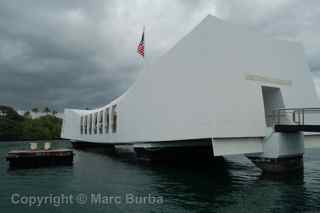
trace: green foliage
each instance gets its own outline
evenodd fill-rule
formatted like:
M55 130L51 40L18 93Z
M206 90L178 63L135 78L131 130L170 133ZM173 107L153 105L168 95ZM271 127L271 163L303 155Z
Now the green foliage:
M56 117L51 115L47 115L39 118L33 119L29 116L20 116L15 110L10 107L4 106L0 106L0 113L1 111L0 120L0 141L17 140L38 140L45 139L43 140L58 139L60 136L61 128L62 124L62 120Z
M10 107L4 106L0 106L0 140L3 138L7 140L15 140L17 136L20 136L21 134L21 126L23 119L23 117L18 114L15 110Z

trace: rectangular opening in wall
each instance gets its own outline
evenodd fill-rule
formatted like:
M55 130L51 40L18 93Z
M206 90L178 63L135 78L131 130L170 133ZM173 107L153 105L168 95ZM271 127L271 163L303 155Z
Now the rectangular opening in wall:
M99 114L99 134L102 134L103 132L103 111L100 111Z
M117 125L118 127L117 118L117 109L116 111L117 105L113 105L112 108L112 132L115 133L117 132Z
M98 120L98 112L97 112L95 113L94 114L94 134L97 134L97 130Z
M94 115L90 114L89 119L89 134L92 134L92 125L93 127L92 123L93 119L92 120L93 116Z
M86 114L84 122L84 130L85 134L87 134L87 130L88 124L87 126L88 122L88 117Z
M83 116L81 116L80 119L80 133L83 134Z
M109 108L106 108L105 111L105 133L109 133L109 119L110 121L109 116L110 118L109 113Z
M262 87L262 91L264 107L265 115L266 126L270 128L273 124L273 111L277 109L284 108L284 103L280 88L275 87L263 86Z

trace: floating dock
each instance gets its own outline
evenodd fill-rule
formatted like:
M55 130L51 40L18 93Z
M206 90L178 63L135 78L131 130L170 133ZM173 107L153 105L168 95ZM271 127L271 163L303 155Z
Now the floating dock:
M55 149L53 150L17 150L8 152L6 159L9 163L10 168L33 168L49 166L66 165L72 165L73 163L73 158L74 154L72 150L70 149Z

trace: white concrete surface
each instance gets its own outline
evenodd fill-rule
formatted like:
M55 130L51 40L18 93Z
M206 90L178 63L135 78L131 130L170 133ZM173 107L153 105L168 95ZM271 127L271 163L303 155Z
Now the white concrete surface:
M286 41L275 40L245 27L222 21L212 16L208 16L202 22L183 38L166 54L152 64L147 64L136 81L128 91L120 97L104 107L93 110L82 110L66 109L63 123L62 138L101 143L126 143L168 141L201 138L255 138L264 137L266 128L265 112L262 94L262 85L277 88L281 91L284 107L319 107L319 101L316 95L314 83L304 57L303 49L300 44ZM90 134L80 134L80 116L88 115L111 107L117 105L118 124L117 133Z

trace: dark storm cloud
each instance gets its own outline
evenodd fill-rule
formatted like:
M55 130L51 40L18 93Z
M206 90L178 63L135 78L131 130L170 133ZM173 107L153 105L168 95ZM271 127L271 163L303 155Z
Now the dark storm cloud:
M320 30L319 26L320 20L320 0L309 0L305 1L297 0L272 0L268 1L264 0L240 0L218 0L216 3L216 7L217 15L222 18L245 24L257 29L257 30L265 33L277 38L289 40L297 41L303 44L307 61L309 65L310 69L313 73L314 79L319 96L320 92L320 41Z
M21 109L29 109L35 106L48 106L61 110L66 107L93 107L105 104L125 91L130 85L142 67L142 61L136 53L136 45L140 37L143 24L147 25L147 56L150 61L160 54L186 32L185 28L189 20L185 20L181 28L174 29L179 21L192 13L192 8L184 6L183 2L160 1L156 2L140 1L136 2L130 1L102 1L98 0L86 1L25 1L9 0L0 2L0 104L9 104ZM153 39L149 39L148 30L153 27L154 34ZM168 37L168 31L172 31L176 36ZM167 34L168 39L159 39ZM177 15L178 19L170 20Z
M106 17L101 10L108 4L101 5L101 1L80 2L60 1L0 1L0 71L1 75L0 82L0 98L1 104L9 104L21 108L30 108L34 106L50 106L60 110L64 107L91 107L98 104L106 103L126 89L125 83L130 83L133 74L139 67L138 63L134 64L129 61L124 65L120 59L119 50L113 44L114 39L103 33L98 22ZM114 29L110 28L110 33Z
M305 49L311 69L314 70L319 68L320 42L319 38L320 30L318 26L320 21L320 2L317 0L299 1L301 0L278 0L268 1L260 0L254 1L244 0L240 2L233 0L227 0L225 1L220 1L221 15L228 19L246 24L254 27L258 30L279 38L293 40L300 42L304 45Z
M8 104L20 109L29 109L35 106L48 106L61 110L66 107L73 107L80 108L102 106L125 91L132 83L143 66L142 59L136 53L136 46L140 38L143 25L146 25L146 48L147 62L150 63L167 50L184 35L188 32L208 14L212 14L221 18L248 25L276 37L301 41L305 47L310 67L315 71L320 69L319 57L320 53L319 30L317 26L319 18L319 3L315 0L302 1L292 0L253 1L249 0L203 0L199 1L189 0L168 0L154 1L140 0L136 1L122 0L112 0L106 1L96 0L68 1L62 0L48 1L34 1L8 0L0 2L0 104Z

